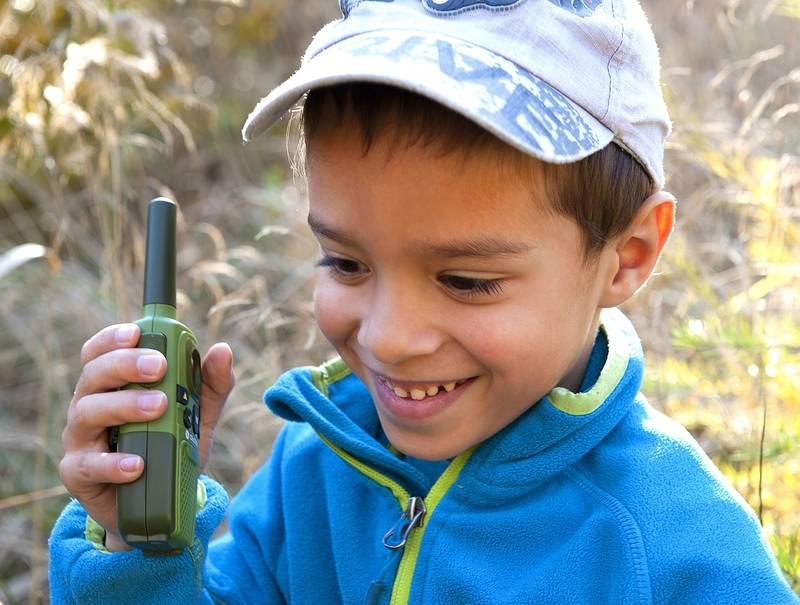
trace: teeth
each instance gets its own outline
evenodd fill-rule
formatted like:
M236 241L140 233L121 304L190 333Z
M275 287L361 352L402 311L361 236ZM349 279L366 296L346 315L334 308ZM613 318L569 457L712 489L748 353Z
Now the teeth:
M416 401L419 401L427 397L437 395L442 388L447 392L453 391L456 387L466 381L463 380L455 381L443 384L433 384L424 388L415 388L408 391L401 387L393 385L384 379L380 379L399 397L404 398L410 398Z

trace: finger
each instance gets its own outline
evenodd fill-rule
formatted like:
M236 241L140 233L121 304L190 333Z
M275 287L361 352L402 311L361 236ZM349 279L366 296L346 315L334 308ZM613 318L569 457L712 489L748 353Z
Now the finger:
M85 365L78 382L75 393L74 401L88 394L104 392L124 386L130 383L151 383L160 380L163 376L167 368L166 358L159 352L152 349L118 349L103 354L91 360Z
M217 343L209 349L202 366L202 378L201 405L204 418L203 425L215 426L226 400L235 384L235 377L232 366L233 354L227 343Z
M201 409L201 460L203 465L210 445L212 435L228 397L235 384L235 375L233 369L233 355L232 351L227 343L217 343L209 349L203 361L202 368Z
M162 391L125 390L108 393L99 393L85 396L75 402L68 412L67 426L63 435L64 449L68 451L92 447L96 449L107 449L106 431L109 427L134 422L147 422L157 419L165 412L167 405L167 397Z
M111 483L115 484L131 482L140 476L144 468L144 462L141 457L129 454L119 453L98 452L90 450L85 450L66 455L58 466L62 481L69 492L74 496L80 498L83 494L97 489L98 485Z
M103 329L88 340L83 346L81 352L81 364L84 365L102 354L119 348L134 347L138 342L140 330L136 324L128 323L109 326Z

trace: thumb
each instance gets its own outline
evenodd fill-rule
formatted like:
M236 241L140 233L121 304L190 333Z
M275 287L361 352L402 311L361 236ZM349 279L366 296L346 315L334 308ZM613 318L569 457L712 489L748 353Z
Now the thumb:
M204 468L211 445L214 430L224 407L226 401L235 383L235 377L232 366L233 354L230 346L226 343L217 343L209 349L202 363L201 412L200 448L201 468Z

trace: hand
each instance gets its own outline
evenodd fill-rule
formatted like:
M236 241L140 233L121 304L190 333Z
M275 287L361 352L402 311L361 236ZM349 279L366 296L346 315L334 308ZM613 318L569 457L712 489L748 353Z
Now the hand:
M106 529L108 550L128 549L119 535L117 525L116 484L132 482L141 475L145 465L142 458L128 454L109 452L108 427L134 422L154 421L166 411L167 400L163 392L152 390L115 390L130 383L148 383L160 380L167 368L166 358L155 350L134 348L139 338L139 328L134 324L121 324L104 328L85 343L81 352L82 371L69 407L66 426L62 435L65 454L59 466L61 479L67 489L83 506L89 515ZM218 343L209 349L202 364L200 454L200 471L204 469L212 443L213 433L227 398L235 383L232 367L232 353L228 344Z

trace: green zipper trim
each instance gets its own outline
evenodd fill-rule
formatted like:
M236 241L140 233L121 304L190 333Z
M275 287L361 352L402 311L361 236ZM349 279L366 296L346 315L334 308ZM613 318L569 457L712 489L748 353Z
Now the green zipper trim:
M423 499L426 512L421 524L411 532L405 545L394 583L389 605L403 605L408 602L413 577L427 521L433 513L443 497L456 481L460 473L474 451L475 446L458 455L448 466L431 488L427 496ZM405 510L411 495L399 483L375 470L323 436L318 434L321 440L345 461L367 477L391 491L399 503L401 512ZM318 367L309 367L313 384L327 397L330 384L347 376L352 372L341 358L335 358ZM389 443L388 449L396 454L401 453Z
M592 413L606 401L611 393L617 386L624 375L628 365L630 355L627 340L620 324L619 316L621 312L615 309L604 309L601 313L601 328L605 331L608 342L608 352L606 361L596 382L588 392L575 393L563 387L555 387L548 393L548 398L552 405L563 412L572 415L584 415Z
M410 498L409 494L400 484L370 467L327 439L326 437L319 435L323 442L347 462L369 478L390 490L397 499L401 507L401 511L405 509L405 505Z
M324 396L328 397L330 384L342 379L351 373L352 371L339 356L319 366L307 368L311 375L312 382L320 391Z
M391 491L399 501L402 510L410 497L407 491L397 482L376 471L340 447L334 444L324 436L319 435L320 439L337 454L352 466L371 479ZM327 397L329 393L329 385L341 379L352 373L350 369L341 358L337 357L317 367L309 367L313 384Z
M408 602L412 580L422 540L427 522L441 500L456 481L461 471L476 448L472 447L455 458L435 483L424 500L426 512L421 525L412 530L405 545L394 583L389 605L402 605ZM410 497L409 493L395 481L373 469L327 439L320 435L322 441L344 460L363 474L380 485L389 489L398 501L401 511L404 511Z
M475 446L458 455L449 465L433 486L424 500L426 512L421 525L409 534L398 569L389 605L407 605L410 595L411 585L422 541L428 521L441 500L456 481L460 473L474 451Z

